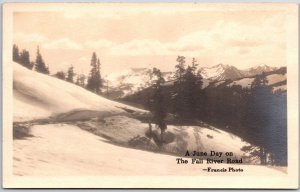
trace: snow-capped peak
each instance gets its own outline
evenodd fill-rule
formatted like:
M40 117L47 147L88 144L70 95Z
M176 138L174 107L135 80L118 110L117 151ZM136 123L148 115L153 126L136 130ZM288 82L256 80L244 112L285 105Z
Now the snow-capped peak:
M153 80L152 74L152 70L149 68L130 68L130 69L118 72L115 72L108 75L104 78L108 81L108 86L110 91L115 92L119 92L119 94L111 97L115 97L113 98L123 97L129 94L132 94L142 89L146 88L150 86ZM173 73L169 72L162 72L163 75L166 80L169 80Z
M246 76L251 76L255 75L260 74L263 72L268 72L273 71L279 68L275 67L272 67L265 64L261 64L263 65L260 65L246 69L242 71L245 77Z
M242 76L237 68L234 67L226 64L220 64L210 67L204 67L200 68L200 70L202 77L206 79L217 80L233 79L238 78Z

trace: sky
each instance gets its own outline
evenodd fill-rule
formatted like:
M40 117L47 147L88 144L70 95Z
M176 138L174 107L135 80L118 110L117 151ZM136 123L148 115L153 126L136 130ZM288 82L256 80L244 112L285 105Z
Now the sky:
M277 67L286 65L286 16L285 11L278 9L252 9L248 6L216 9L192 4L188 6L169 6L113 6L109 7L93 6L85 6L75 9L60 9L56 11L34 11L15 12L13 20L13 40L20 48L29 50L33 61L35 57L37 46L39 46L42 55L52 74L60 70L66 71L69 66L73 65L76 73L88 73L90 69L90 60L94 51L100 59L103 75L135 67L157 67L164 71L173 71L177 56L182 55L186 57L187 64L191 64L191 59L195 57L200 67L209 67L221 63L235 66L242 69L264 64Z

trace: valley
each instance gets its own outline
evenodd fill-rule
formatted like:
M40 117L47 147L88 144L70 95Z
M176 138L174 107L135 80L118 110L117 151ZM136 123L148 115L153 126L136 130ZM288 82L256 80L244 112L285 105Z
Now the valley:
M101 97L73 84L26 69L18 64L14 63L14 113L13 170L14 174L19 176L30 175L116 175L161 175L163 170L164 175L204 175L209 174L201 171L203 166L176 167L176 157L183 156L187 149L208 152L212 150L220 152L231 151L237 157L247 158L247 153L240 148L249 144L233 134L203 123L199 126L175 125L169 125L165 134L170 139L163 149L159 150L153 140L147 138L148 124L142 119L147 119L149 112ZM261 166L249 165L243 165L248 175L252 173L256 175L269 175L281 173L276 170ZM247 164L257 164L257 160L249 159ZM154 127L153 132L159 134L158 130ZM146 170L145 167L152 167ZM32 82L36 82L33 87Z

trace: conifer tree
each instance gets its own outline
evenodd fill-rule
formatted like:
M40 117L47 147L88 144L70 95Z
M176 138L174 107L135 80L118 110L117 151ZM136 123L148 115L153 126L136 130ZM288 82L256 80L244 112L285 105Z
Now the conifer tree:
M13 61L15 62L19 62L19 50L18 46L14 44L13 47Z
M56 77L60 79L65 80L66 78L66 76L64 72L62 71L60 71L56 73L55 76Z
M69 82L73 83L74 81L73 82L74 74L74 67L71 65L68 70L67 72L67 76L66 80Z
M89 76L87 85L87 89L93 92L98 94L100 93L100 89L102 86L102 81L100 71L100 61L97 57L96 53L94 52L93 52L91 60L91 64L90 64L92 68L91 68Z
M155 78L155 82L153 86L153 93L151 106L151 110L153 121L160 129L161 131L160 146L158 147L162 147L164 140L164 136L163 138L164 133L167 128L167 124L165 123L165 119L167 114L165 108L165 104L164 97L162 91L162 85L165 81L160 70L156 68L153 68L153 75Z
M96 70L97 68L96 73L96 79L95 77L96 81L96 85L98 88L98 92L100 92L100 88L104 87L103 86L103 81L101 75L101 71L100 73L101 66L99 58L97 60Z
M195 58L192 58L192 63L191 68L192 72L196 75L196 71L198 66L197 62Z
M37 47L37 52L35 64L35 69L36 71L42 73L47 74L51 73L49 71L49 69L46 65L44 61L40 52L39 47Z
M97 71L97 57L95 52L93 52L90 65L91 65L91 68L89 76L87 85L87 89L93 92L97 93L96 79L95 78Z
M179 63L176 65L175 66L176 71L175 72L174 77L176 81L180 84L182 83L182 78L185 72L185 57L183 56L178 56L176 61Z
M80 86L80 75L77 75L75 83L76 85Z
M183 77L183 101L182 99L183 109L182 114L184 119L192 119L196 117L198 104L201 88L201 79L197 79L196 73L195 75L193 69L193 68L189 66L188 66L186 70L186 72Z
M176 70L174 75L175 83L174 81L175 91L173 95L174 105L174 107L173 112L179 117L183 117L184 110L183 99L184 101L183 94L183 77L186 71L185 66L185 57L183 56L178 56L176 61L178 62L176 66L175 64L175 68Z
M85 75L81 74L79 75L77 75L76 82L75 84L81 86L81 87L85 87L85 79L86 79Z
M248 126L247 130L250 137L250 141L256 144L260 147L259 154L260 159L262 164L267 164L266 160L268 151L268 143L272 143L270 138L271 132L272 127L269 126L272 125L270 115L272 104L271 102L272 98L272 89L268 85L268 81L265 72L261 74L256 76L254 80L251 85L251 88L247 106L247 114L246 112L247 119L246 126Z
M22 65L31 70L33 67L32 62L30 62L30 56L28 51L24 49L23 49L19 56L19 60L18 62Z

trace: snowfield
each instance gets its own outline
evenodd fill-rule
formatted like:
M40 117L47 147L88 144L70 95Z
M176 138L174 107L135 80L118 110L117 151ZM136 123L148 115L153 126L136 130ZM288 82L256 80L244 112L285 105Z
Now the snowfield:
M271 85L279 82L284 81L287 79L286 74L271 74L273 75L269 75L267 76L268 82L268 84Z
M85 90L80 87L64 81L26 69L18 64L14 63L13 91L14 97L14 123L18 122L20 126L15 126L14 129L18 129L25 121L37 122L36 119L51 119L42 123L33 123L29 128L30 136L13 140L13 171L16 176L38 176L42 175L53 176L71 176L116 175L120 176L124 175L179 175L228 175L228 173L213 173L201 170L208 167L218 168L231 167L244 169L244 172L234 173L234 175L264 175L285 174L276 170L262 166L231 164L196 164L176 165L176 156L168 155L128 148L128 142L137 136L144 137L148 128L147 124L133 118L132 113L145 114L145 111L109 100ZM233 152L235 157L244 156L240 148L247 144L238 137L210 126L205 127L195 126L168 126L167 131L175 135L175 139L166 146L166 150L180 150L184 153L184 149L206 151L214 150L221 152Z
M201 73L202 77L206 79L215 78L217 77L224 72L227 67L230 67L227 65L222 65L220 64L212 67L202 68Z
M75 126L62 124L51 124L47 125L33 126L32 131L33 137L26 140L14 140L14 174L21 176L27 175L34 176L94 176L98 175L105 176L113 175L118 176L129 175L133 176L154 175L160 176L165 175L175 175L179 176L188 175L228 175L228 173L215 173L201 170L208 167L218 168L229 167L240 168L244 170L243 172L235 172L231 174L235 176L240 175L270 176L275 175L282 175L285 173L273 169L261 166L212 164L195 164L177 165L176 159L177 157L121 147L110 144L104 139L88 132L82 130Z
M243 78L243 79L235 81L233 81L233 82L229 84L229 86L238 85L242 86L244 88L250 88L251 85L254 79L255 78Z
M122 93L116 98L120 97L124 97L128 95L136 93L136 92L148 87L151 86L152 80L153 82L152 75L152 69L148 68L132 68L127 70L115 72L108 75L104 78L107 80L108 86L110 91L121 91ZM172 79L173 73L171 72L162 72L163 76L164 77L166 81L168 81Z
M14 122L27 121L42 118L46 118L52 115L66 112L77 109L99 110L109 112L113 114L125 112L122 108L127 108L139 112L144 112L144 111L136 108L124 105L123 104L106 99L84 89L71 83L29 70L14 62L13 88L14 118Z
M272 74L267 76L268 84L269 85L271 86L277 83L280 83L286 81L286 74ZM228 86L239 85L243 87L244 88L250 88L252 83L254 79L255 78L245 78L238 80L234 81L227 85ZM286 85L283 85L279 86L273 86L273 91L275 91L279 89L284 90L286 90Z

